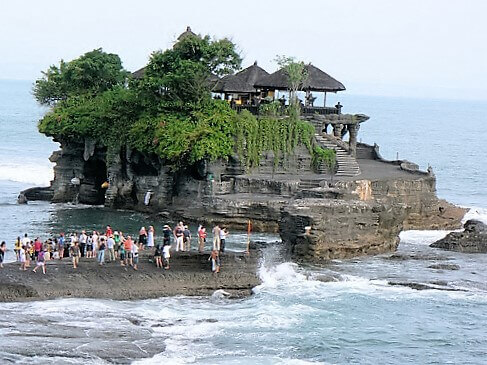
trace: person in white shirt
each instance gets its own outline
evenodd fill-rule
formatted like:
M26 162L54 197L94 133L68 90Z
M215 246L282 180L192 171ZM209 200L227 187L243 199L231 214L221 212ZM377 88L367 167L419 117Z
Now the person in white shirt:
M93 231L92 238L92 242L93 246L92 251L92 257L95 258L96 256L96 249L98 248L99 242L99 235L97 231Z
M83 230L79 237L79 242L81 257L84 257L85 255L86 246L88 237L85 232L84 230Z
M139 253L139 249L137 244L134 243L132 246L132 267L135 269L133 270L138 270Z
M115 243L113 236L112 235L107 238L107 247L108 261L114 261L115 259L115 253L114 249Z
M171 267L169 265L170 255L170 250L171 246L169 245L164 245L163 250L163 265L166 270L167 270Z

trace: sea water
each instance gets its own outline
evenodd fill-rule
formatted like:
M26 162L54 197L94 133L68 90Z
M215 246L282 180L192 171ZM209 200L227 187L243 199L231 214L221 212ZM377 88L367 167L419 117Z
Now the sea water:
M408 231L401 233L401 241L397 253L346 260L336 260L325 267L301 266L280 260L279 244L275 243L266 251L260 272L262 284L254 289L254 296L238 300L229 300L216 295L212 297L179 297L132 301L80 299L61 299L20 303L4 303L0 305L0 358L2 363L99 364L117 362L144 364L349 364L484 364L487 360L487 255L462 254L430 248L429 244L445 235L448 231ZM487 221L487 175L482 161L487 155L485 123L487 103L355 96L343 94L339 96L346 112L366 113L372 118L361 126L359 137L364 143L378 143L385 158L407 159L417 163L424 169L430 164L435 170L439 197L471 208L466 217ZM134 234L140 226L156 225L156 233L164 222L155 222L142 214L95 207L35 202L24 205L16 205L17 192L30 186L46 185L52 177L52 165L47 158L59 145L36 131L37 121L47 110L36 105L30 93L31 83L0 80L0 240L6 240L11 250L15 238L25 232L43 237L53 232L103 228L107 224ZM229 245L231 250L244 250L246 238L245 232L232 232ZM417 291L402 284L417 283L427 285L433 289ZM439 263L457 266L458 270L439 270L432 267ZM274 235L261 234L254 239L272 242L279 239Z

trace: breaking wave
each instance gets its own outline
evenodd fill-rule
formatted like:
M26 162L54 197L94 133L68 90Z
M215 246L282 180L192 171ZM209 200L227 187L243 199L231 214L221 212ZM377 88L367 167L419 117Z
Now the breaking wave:
M32 162L27 164L22 164L6 162L0 162L0 180L4 180L25 183L40 186L48 186L53 178L54 176L53 166L48 163L36 163Z

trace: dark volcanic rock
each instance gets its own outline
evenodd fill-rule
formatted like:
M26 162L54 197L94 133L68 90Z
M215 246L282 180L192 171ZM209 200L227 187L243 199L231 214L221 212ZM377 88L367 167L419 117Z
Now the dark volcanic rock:
M259 165L250 171L246 170L237 155L228 159L196 164L176 173L155 155L146 155L126 147L119 153L108 160L106 147L97 145L93 140L61 141L61 150L53 153L50 160L56 163L51 189L45 198L54 202L75 202L107 206L113 208L131 209L203 223L207 225L218 223L232 229L246 229L250 219L253 231L280 232L283 242L294 257L301 261L317 261L393 252L398 246L400 229L453 229L459 227L465 210L439 200L436 195L436 180L434 175L419 171L414 164L404 162L401 170L397 164L375 159L371 145L367 154L363 152L366 145L362 144L359 161L362 173L354 178L318 174L311 169L312 156L304 145L297 146L290 158L280 159L276 165L273 152L263 153ZM20 202L40 198L39 190L34 197L22 195Z
M460 266L455 264L436 264L428 266L428 268L440 270L459 270L460 268Z
M482 222L475 220L468 220L464 225L464 231L460 232L452 232L442 239L437 241L429 246L432 247L453 251L468 253L487 253L487 226Z
M261 283L257 273L260 260L260 251L251 250L250 255L229 252L222 255L222 268L220 274L213 274L208 259L209 253L186 252L172 253L170 270L157 269L153 263L149 263L149 255L145 251L141 253L139 270L135 271L130 267L122 267L118 261L99 266L94 259L83 258L78 269L74 270L68 257L62 260L52 260L47 262L47 273L27 271L20 271L18 263L5 264L3 269L0 269L0 302L48 299L64 297L101 298L121 300L153 298L163 296L186 295L190 296L211 295L216 291L222 290L229 294L228 298L237 298L250 295L253 288ZM141 324L134 318L129 318L133 325Z
M54 192L51 187L32 187L34 188L29 188L21 192L18 197L18 203L21 204L27 203L28 200L34 200L49 201L53 199Z
M431 285L429 284L410 282L388 282L389 285L394 286L401 286L408 287L415 290L431 290L452 291L467 291L463 289L452 288L448 287L444 287L446 283L444 282L432 282Z

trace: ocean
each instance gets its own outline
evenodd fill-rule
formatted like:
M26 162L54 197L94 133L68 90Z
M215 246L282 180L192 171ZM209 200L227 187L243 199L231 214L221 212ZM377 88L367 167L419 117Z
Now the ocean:
M260 272L262 283L248 299L230 300L215 295L211 297L178 297L131 301L80 299L71 298L21 303L2 303L0 310L0 363L39 364L105 364L121 362L139 364L449 364L483 364L487 362L487 255L453 253L430 248L429 244L444 236L448 231L407 231L401 233L401 242L394 260L390 254L346 260L336 260L324 267L282 262L278 242L267 250ZM418 163L423 170L430 164L436 173L439 197L470 209L466 217L487 221L487 173L482 163L487 154L486 139L487 102L393 98L349 95L345 93L329 99L330 104L340 99L344 112L365 113L371 117L360 129L359 139L369 144L378 143L384 157L389 159L402 158ZM36 105L31 94L31 82L0 80L0 240L5 240L11 250L15 238L26 232L30 235L44 237L53 232L101 228L108 224L127 232L136 232L140 226L156 225L156 229L167 222L154 222L142 214L96 207L34 202L24 205L15 204L18 192L30 186L47 185L52 178L52 164L47 160L58 144L37 132L37 121L47 110ZM232 232L229 244L231 250L244 250L246 237L244 232ZM419 291L392 283L425 283L437 289ZM271 234L258 234L253 238L274 243L280 238ZM440 270L430 267L439 263L458 265L459 270ZM12 260L12 251L8 251L8 260Z

